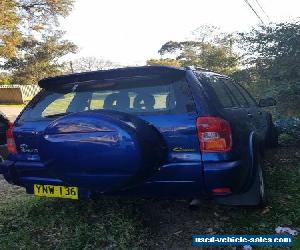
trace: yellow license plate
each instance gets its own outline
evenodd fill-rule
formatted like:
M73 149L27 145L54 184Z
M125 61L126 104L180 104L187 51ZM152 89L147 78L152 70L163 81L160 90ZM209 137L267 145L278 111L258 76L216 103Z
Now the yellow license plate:
M53 185L44 185L34 184L34 194L37 196L47 197L58 198L74 199L78 199L78 188L76 187L55 186Z

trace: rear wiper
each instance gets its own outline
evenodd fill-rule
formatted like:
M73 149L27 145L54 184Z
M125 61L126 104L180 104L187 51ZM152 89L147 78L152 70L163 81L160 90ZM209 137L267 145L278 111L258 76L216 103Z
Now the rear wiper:
M60 113L52 114L44 116L46 118L50 118L63 116L73 113L71 112L62 112L64 113Z

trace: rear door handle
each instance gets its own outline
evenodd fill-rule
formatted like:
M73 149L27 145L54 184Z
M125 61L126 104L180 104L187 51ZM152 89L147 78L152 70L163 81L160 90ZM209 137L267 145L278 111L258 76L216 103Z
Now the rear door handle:
M250 119L251 118L253 117L252 113L247 113L247 115Z

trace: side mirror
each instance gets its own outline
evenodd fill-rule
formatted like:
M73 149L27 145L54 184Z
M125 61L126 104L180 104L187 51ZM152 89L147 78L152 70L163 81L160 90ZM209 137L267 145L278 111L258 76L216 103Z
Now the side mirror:
M270 97L269 97L259 100L259 107L266 107L275 106L277 103L275 99Z

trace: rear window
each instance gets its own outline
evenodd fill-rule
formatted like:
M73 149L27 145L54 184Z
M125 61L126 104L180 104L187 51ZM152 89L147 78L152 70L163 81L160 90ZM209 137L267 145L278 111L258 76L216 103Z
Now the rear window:
M33 121L47 119L53 119L66 114L83 111L92 110L114 110L129 113L133 113L137 115L150 114L185 113L193 110L193 102L187 85L185 79L151 81L151 79L142 80L131 78L120 79L103 82L83 83L77 84L75 83L67 86L63 86L59 89L53 90L43 90L28 106L20 118L20 121Z

